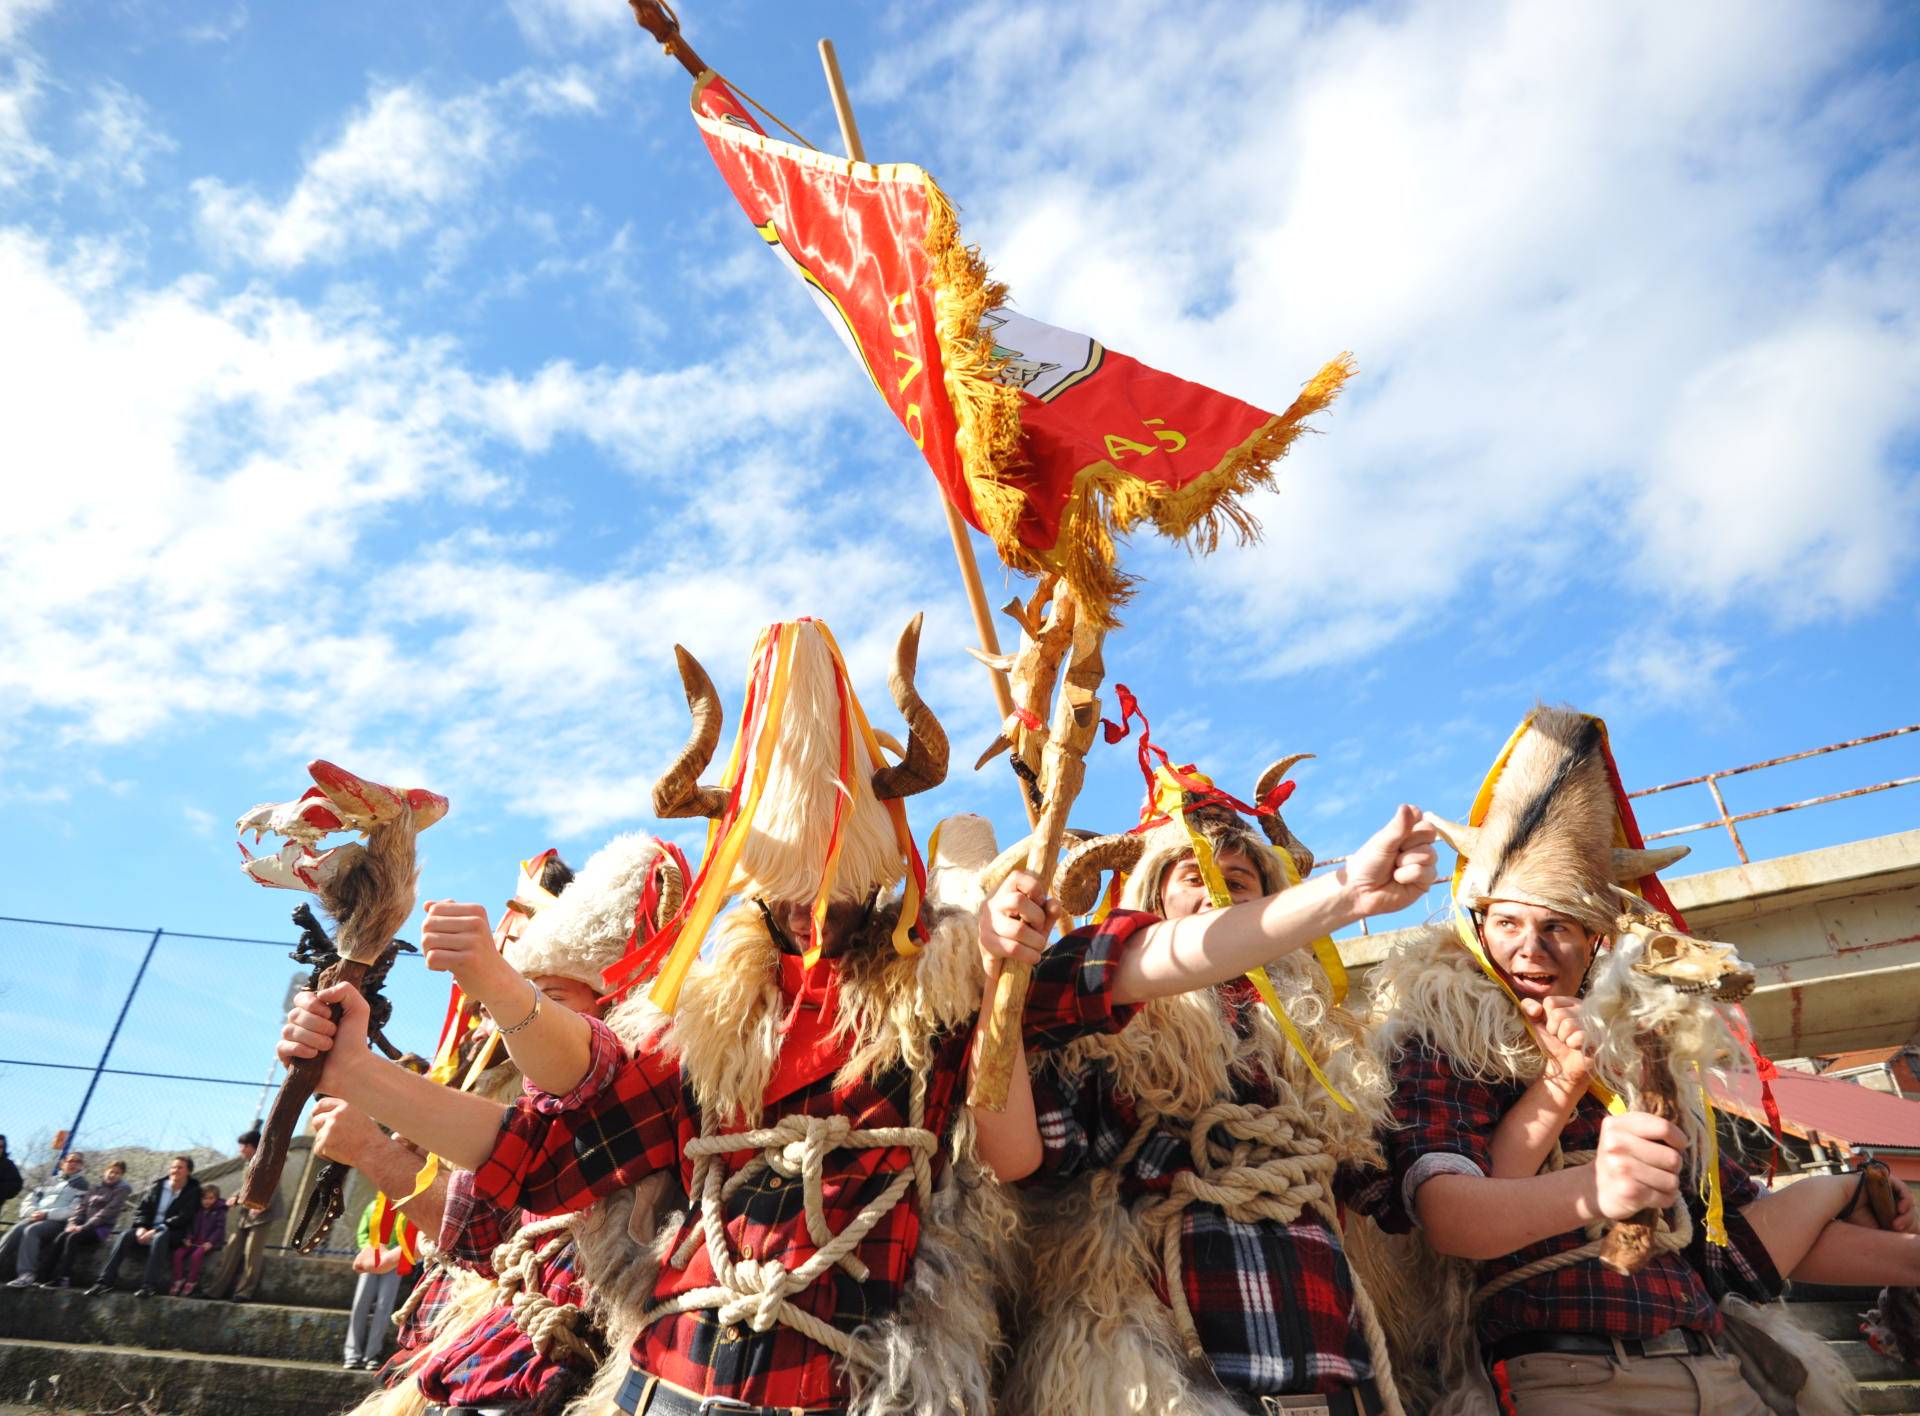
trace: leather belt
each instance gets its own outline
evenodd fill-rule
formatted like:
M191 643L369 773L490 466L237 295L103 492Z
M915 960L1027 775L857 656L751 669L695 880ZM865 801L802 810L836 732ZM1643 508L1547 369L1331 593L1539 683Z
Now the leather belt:
M1484 1360L1489 1367L1521 1356L1542 1353L1613 1356L1617 1349L1632 1358L1698 1355L1717 1355L1720 1350L1709 1335L1691 1328L1674 1328L1655 1337L1640 1339L1617 1339L1595 1334L1536 1332L1514 1334L1496 1341L1483 1350Z
M430 1404L424 1410L423 1416L509 1416L508 1408L496 1408L461 1406L443 1406Z
M845 1407L764 1406L718 1396L702 1397L635 1367L630 1367L614 1401L618 1409L632 1416L846 1416Z

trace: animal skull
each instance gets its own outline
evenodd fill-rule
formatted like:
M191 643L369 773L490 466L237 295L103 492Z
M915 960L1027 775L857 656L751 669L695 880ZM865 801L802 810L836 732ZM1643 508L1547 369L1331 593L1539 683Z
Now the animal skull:
M1616 928L1617 941L1634 940L1643 948L1633 967L1685 993L1711 993L1718 1002L1738 1003L1753 992L1756 977L1731 944L1694 938L1676 931L1670 917L1645 907L1621 913Z
M257 805L235 823L240 832L252 831L257 845L266 834L286 837L285 844L273 855L255 856L240 842L244 872L262 886L319 893L323 885L335 880L365 852L357 841L318 851L317 844L334 831L353 830L364 834L376 826L393 822L411 808L415 832L426 829L447 814L448 799L421 788L399 790L360 777L322 759L308 765L315 784L293 802Z

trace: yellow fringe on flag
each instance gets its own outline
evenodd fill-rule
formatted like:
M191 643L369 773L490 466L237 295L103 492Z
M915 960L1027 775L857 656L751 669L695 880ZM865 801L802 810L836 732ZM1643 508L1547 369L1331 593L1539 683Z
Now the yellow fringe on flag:
M980 330L981 317L1005 303L1007 287L991 278L978 248L963 245L953 204L930 176L925 177L928 225L926 244L945 388L957 422L956 445L975 518L1007 566L1029 575L1059 571L1103 625L1111 625L1115 608L1129 596L1134 578L1118 569L1114 540L1145 522L1198 553L1212 552L1228 527L1243 545L1257 538L1260 527L1239 499L1274 482L1277 464L1305 429L1305 420L1329 407L1355 369L1351 354L1343 353L1320 369L1286 411L1272 418L1208 472L1179 488L1138 477L1103 459L1077 471L1054 548L1039 552L1020 541L1019 526L1026 509L1027 493L1006 481L1006 472L1021 463L1021 393L997 381L1004 360L994 357L992 339Z

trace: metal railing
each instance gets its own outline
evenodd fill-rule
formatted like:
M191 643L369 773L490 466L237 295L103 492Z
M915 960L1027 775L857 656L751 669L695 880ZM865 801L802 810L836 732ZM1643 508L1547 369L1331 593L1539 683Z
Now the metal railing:
M1731 814L1718 785L1723 779L1919 732L1920 723L1753 763L1628 792L1629 799L1639 799L1691 786L1706 785L1719 815L1697 823L1658 831L1644 837L1649 842L1721 827L1725 829L1742 864L1751 862L1737 827L1741 823L1819 805L1920 783L1919 774L1751 811Z
M1725 830L1742 865L1752 863L1738 829L1740 823L1920 783L1920 775L1908 776L1736 814L1729 810L1718 783L1724 779L1920 732L1920 724L1913 724L1874 734L1628 792L1631 801L1689 787L1706 786L1719 815L1693 824L1659 830L1643 837L1648 842L1719 828ZM1342 855L1315 861L1315 871L1340 865L1349 857ZM1368 920L1358 923L1362 935L1370 933Z

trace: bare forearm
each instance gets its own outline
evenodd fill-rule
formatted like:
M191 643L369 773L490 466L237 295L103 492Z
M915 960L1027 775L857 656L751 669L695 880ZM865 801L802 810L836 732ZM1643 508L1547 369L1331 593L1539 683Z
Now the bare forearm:
M1842 1222L1828 1224L1789 1275L1795 1281L1848 1286L1920 1286L1920 1234L1876 1230Z
M1580 1087L1555 1075L1545 1075L1534 1082L1500 1121L1490 1144L1494 1178L1513 1179L1535 1176L1561 1133L1580 1096Z
M491 1153L507 1108L471 1094L444 1087L369 1052L361 1052L357 1062L330 1083L343 1099L462 1169L478 1169Z
M1583 1166L1527 1178L1505 1179L1443 1173L1422 1184L1414 1197L1419 1219L1430 1245L1440 1253L1476 1260L1500 1257L1540 1241L1581 1227L1599 1213L1590 1166Z
M1118 1003L1138 1003L1224 982L1297 950L1357 919L1338 873L1320 876L1272 896L1177 920L1164 920L1143 931L1134 946L1125 950L1116 970L1113 995Z
M975 1125L979 1157L1002 1182L1013 1182L1034 1173L1042 1160L1042 1149L1030 1076L1023 1047L1013 1063L1005 1107L998 1112L980 1107L968 1108ZM986 996L991 997L994 990L989 986Z
M396 1200L411 1194L423 1161L414 1151L397 1141L388 1138L355 1160L354 1166L381 1192ZM446 1183L444 1170L439 1173L426 1191L400 1206L401 1213L429 1235L438 1232L446 1201Z
M1784 1276L1797 1276L1796 1269L1810 1253L1848 1199L1855 1181L1849 1176L1818 1176L1801 1180L1764 1195L1744 1207L1741 1212L1767 1250L1777 1272Z
M503 1025L502 1040L515 1064L529 1083L555 1096L567 1096L585 1079L591 1060L591 1028L585 1017L542 997L534 985L517 976L498 998L481 1000L497 1023ZM537 1014L510 1035L503 1030L526 1018L537 997L541 999Z

